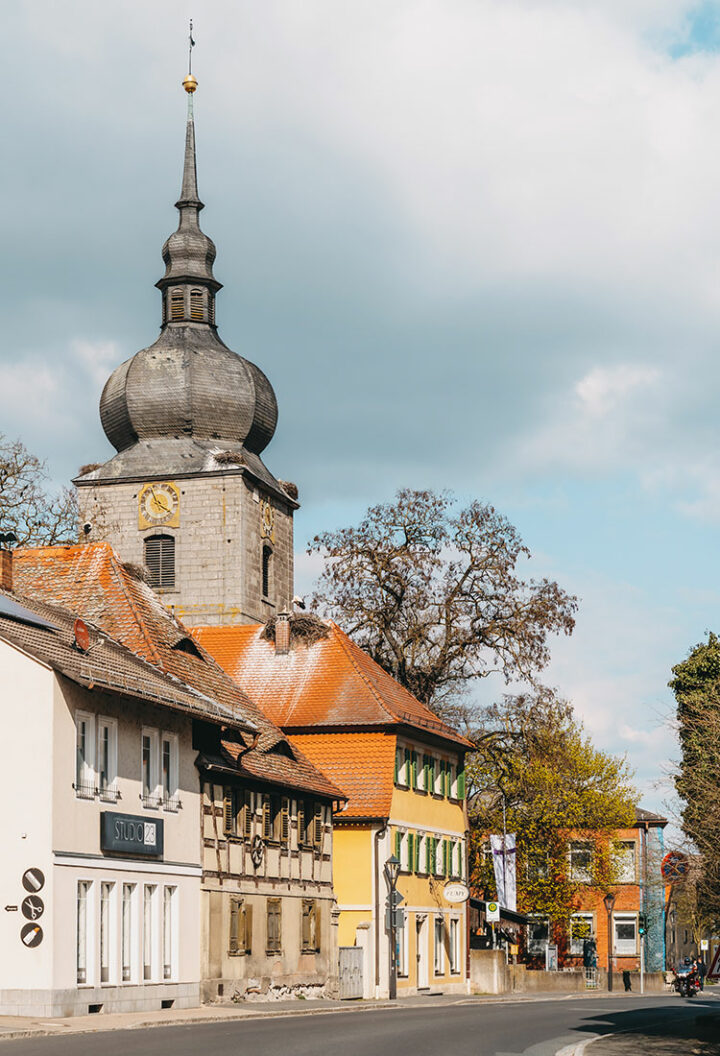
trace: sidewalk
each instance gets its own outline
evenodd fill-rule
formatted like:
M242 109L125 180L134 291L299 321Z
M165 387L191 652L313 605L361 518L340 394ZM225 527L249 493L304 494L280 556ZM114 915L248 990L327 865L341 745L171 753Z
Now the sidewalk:
M476 1004L534 1003L548 1001L589 1000L607 997L602 992L589 991L585 993L560 994L556 992L500 995L426 995L401 998L396 1001L382 1000L294 1000L271 1002L252 1002L233 1005L213 1005L190 1009L151 1012L98 1014L60 1018L22 1017L0 1016L0 1041L31 1037L175 1026L253 1019L326 1014L340 1014L363 1011L386 1010Z
M720 1056L720 1007L712 1008L705 1004L696 1006L685 1004L678 1006L678 1014L670 1020L664 1019L656 1024L636 1030L623 1031L594 1038L585 1039L563 1049L555 1056L676 1056L680 1053L686 1053L690 1056ZM712 995L720 1006L719 996Z

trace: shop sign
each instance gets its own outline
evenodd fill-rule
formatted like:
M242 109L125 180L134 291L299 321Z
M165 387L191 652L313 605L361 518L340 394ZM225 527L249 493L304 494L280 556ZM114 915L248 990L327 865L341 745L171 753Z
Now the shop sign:
M443 895L446 901L454 904L467 902L469 895L469 889L465 884L457 882L446 883L443 889Z
M140 855L151 857L163 857L163 819L148 819L144 817L105 811L101 813L101 849L106 852Z

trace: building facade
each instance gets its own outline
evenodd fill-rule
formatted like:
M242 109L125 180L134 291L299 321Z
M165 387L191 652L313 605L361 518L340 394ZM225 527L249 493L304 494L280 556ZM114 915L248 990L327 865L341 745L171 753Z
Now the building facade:
M363 949L363 996L384 997L389 992L391 934L386 917L388 893L384 864L395 854L402 863L397 888L403 897L401 926L397 932L397 992L468 992L467 903L450 903L444 896L447 883L467 880L467 825L463 759L469 744L384 672L332 622L282 615L269 626L197 628L196 637L300 748L349 798L334 817L334 883L339 909L339 946Z
M157 284L163 304L159 339L114 370L104 389L99 406L103 428L118 453L104 464L84 467L77 479L82 532L89 541L108 540L125 561L146 567L152 586L188 625L264 621L289 604L293 593L293 513L297 506L297 488L274 478L260 457L275 432L278 405L270 382L256 365L233 352L219 339L214 303L221 286L212 273L216 247L199 226L200 201L197 186L193 95L198 82L187 77L188 107L182 188L178 202L179 226L162 247L166 271Z

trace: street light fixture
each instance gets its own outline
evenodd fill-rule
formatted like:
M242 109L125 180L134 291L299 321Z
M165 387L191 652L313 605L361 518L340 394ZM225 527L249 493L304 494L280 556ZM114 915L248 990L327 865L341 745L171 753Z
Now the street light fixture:
M396 935L396 925L395 921L396 907L395 892L401 866L399 859L393 854L386 862L384 868L385 877L390 890L388 902L389 906L390 940L390 964L389 999L395 1000L397 996L397 958Z
M612 992L613 988L613 968L612 945L612 913L615 905L616 897L614 893L608 892L604 897L603 901L607 912L607 943L608 947L607 954L607 986L608 992Z

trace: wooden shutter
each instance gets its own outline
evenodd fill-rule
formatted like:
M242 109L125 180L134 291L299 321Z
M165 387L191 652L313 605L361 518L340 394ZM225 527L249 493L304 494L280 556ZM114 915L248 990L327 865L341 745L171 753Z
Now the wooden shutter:
M235 793L233 788L226 786L224 789L223 806L224 826L224 831L226 835L235 834L237 830L237 821L235 809Z
M240 925L240 917L242 905L242 901L231 897L230 903L229 950L230 955L236 955L239 951Z
M272 839L272 818L270 797L267 795L263 795L262 810L262 832L265 839Z
M409 832L407 838L407 866L408 872L414 872L414 851L415 833Z
M397 746L395 755L394 776L394 783L397 785L399 782L399 775L401 763L401 749Z
M175 587L175 541L174 537L162 534L148 537L145 541L144 555L151 588L156 589L169 589Z
M281 899L271 898L267 900L267 948L269 952L280 952L282 943L281 926Z
M288 797L283 797L281 808L281 830L280 837L282 843L286 844L289 842L290 830L290 803Z
M252 916L253 906L245 904L243 908L244 922L244 948L246 954L251 954L252 950Z
M246 789L243 794L242 827L243 835L248 839L252 834L253 802L253 793Z
M202 289L193 288L190 292L190 318L194 321L202 321L204 316L203 293Z
M411 788L415 789L417 785L417 771L418 757L416 751L411 751L410 768L410 778L408 783Z
M298 800L297 813L297 838L298 848L304 845L306 841L305 836L305 806L303 800Z
M323 804L315 804L314 813L313 840L315 847L320 847L322 843L323 829Z
M302 904L301 940L301 947L302 951L307 951L310 943L310 915L312 904L311 900L303 899Z
M443 839L443 875L447 877L451 872L451 842L447 839Z
M405 766L404 775L404 784L411 788L412 782L412 751L407 747L404 752L404 768Z
M428 836L426 838L426 859L425 864L427 873L432 874L433 870L432 866L434 854L434 846L433 848L434 841L432 837Z
M465 775L464 762L459 765L457 779L457 798L460 800L464 800L466 795L465 782Z
M321 948L321 905L320 901L316 900L313 906L313 912L315 928L314 945L315 952L320 952Z
M394 839L394 853L398 860L402 861L402 834L399 830L395 830Z

